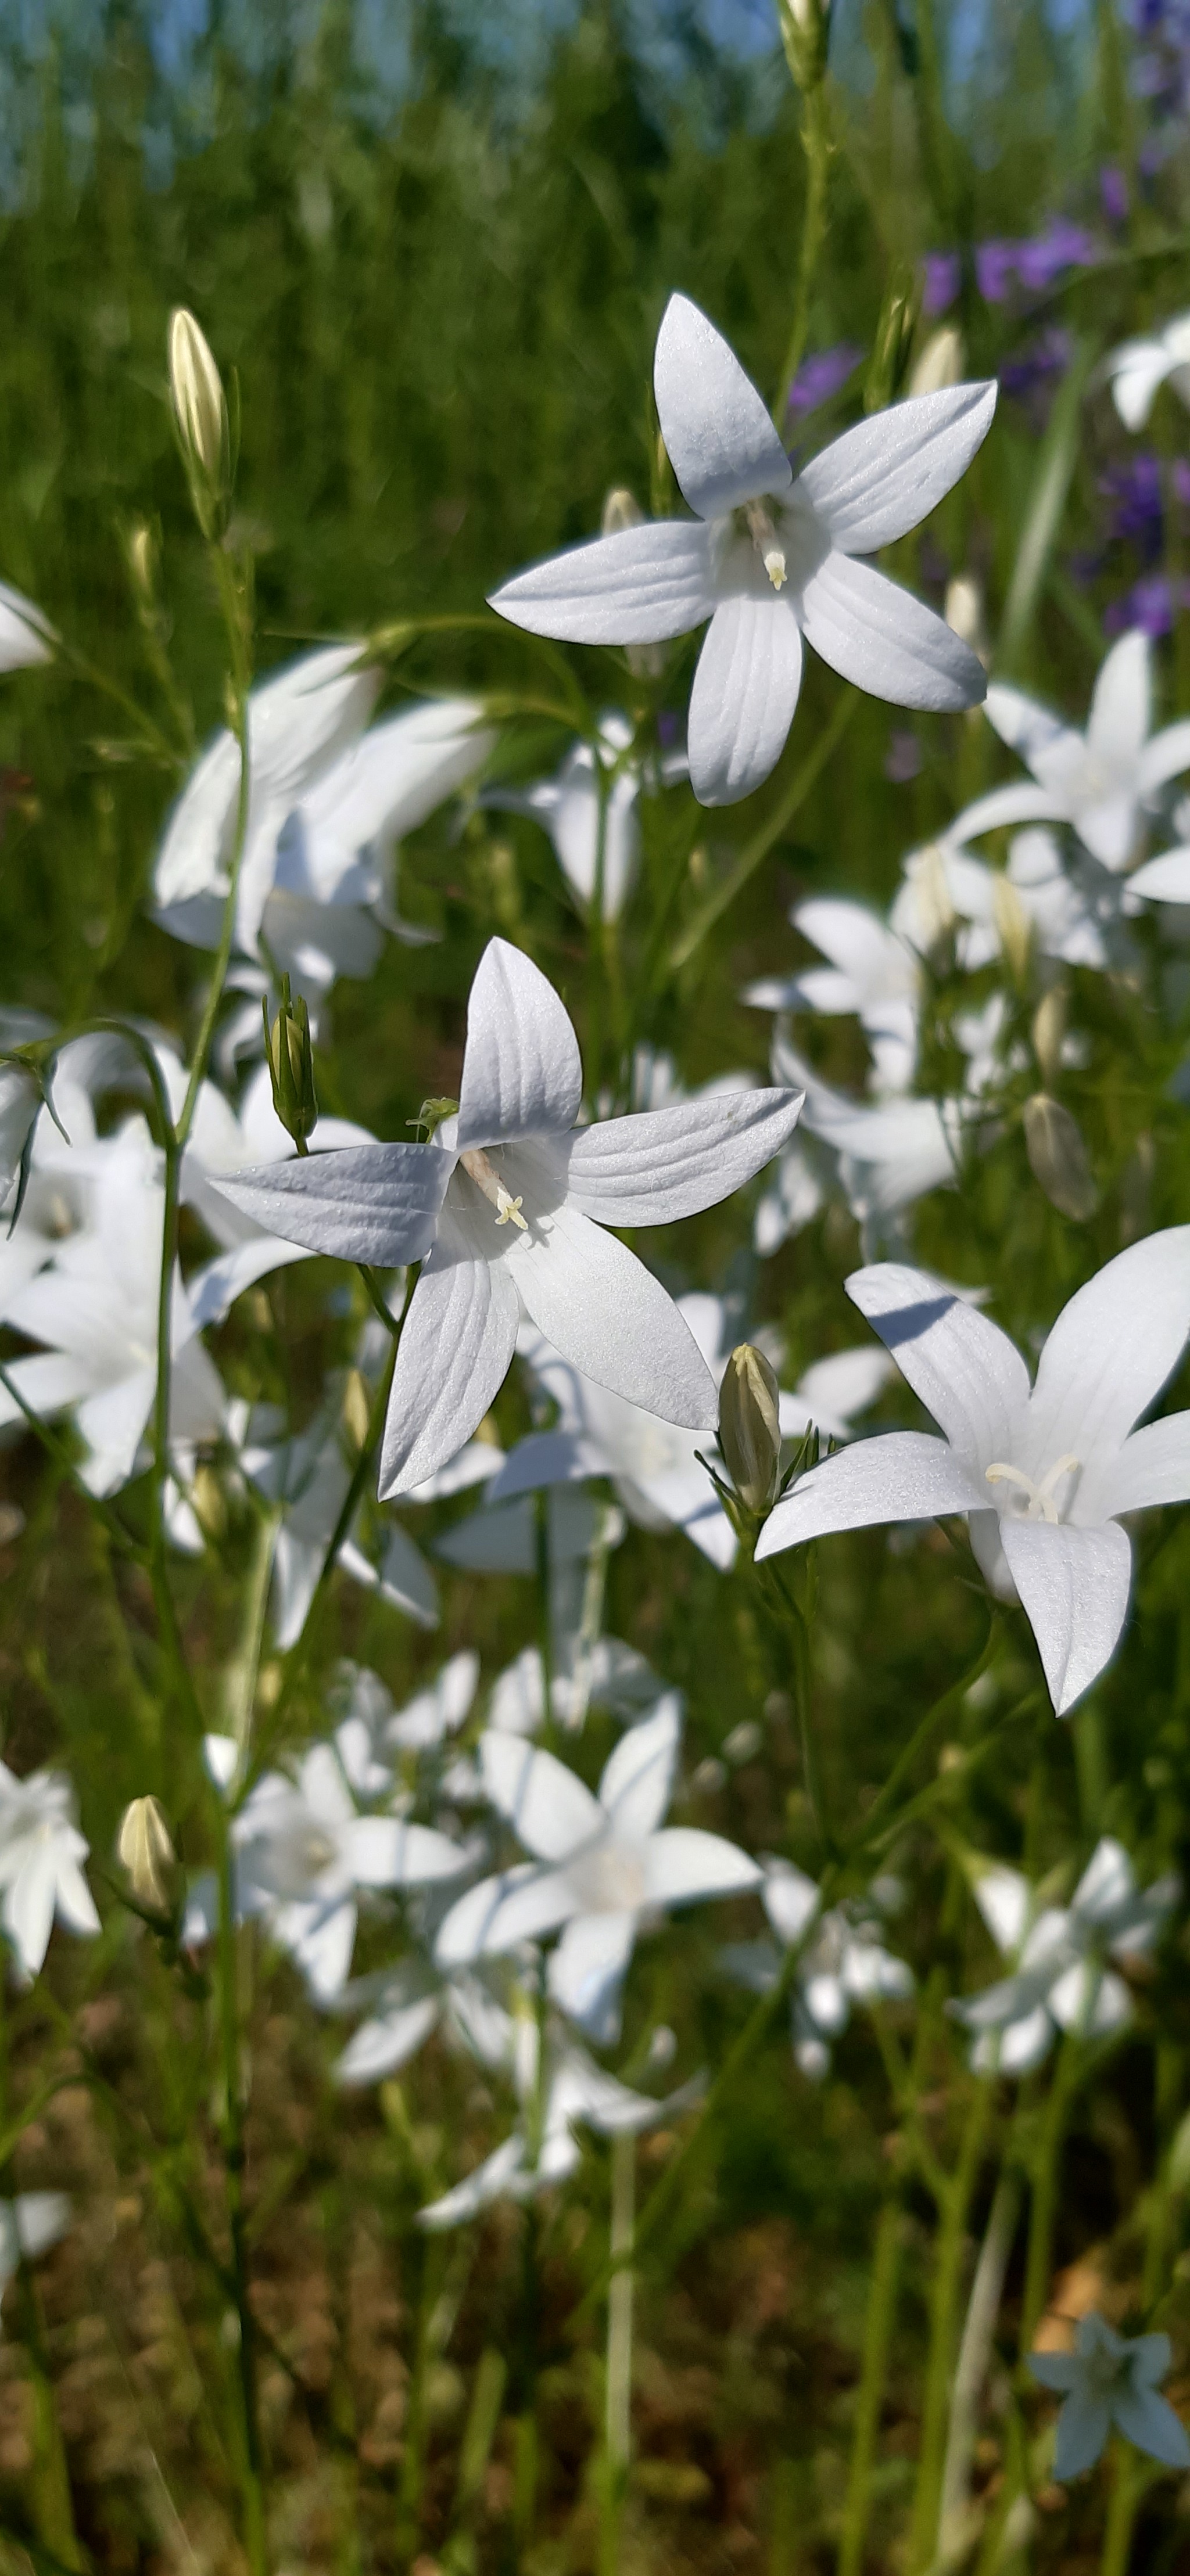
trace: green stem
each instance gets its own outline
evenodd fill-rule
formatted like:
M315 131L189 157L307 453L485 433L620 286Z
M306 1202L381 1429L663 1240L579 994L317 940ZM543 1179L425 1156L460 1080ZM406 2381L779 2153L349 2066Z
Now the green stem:
M828 94L821 80L804 94L801 138L806 164L806 198L803 212L793 322L772 417L779 435L784 433L791 390L804 354L818 267L826 236L829 168L832 151Z
M933 2561L941 2500L955 2354L957 2312L965 2252L969 2207L981 2160L992 2103L993 2083L981 2080L970 2105L958 2164L943 2201L930 2308L930 2335L910 2559L912 2570L926 2570Z
M1114 2480L1100 2563L1100 2576L1127 2576L1136 2510L1141 2498L1143 2474L1140 2463L1125 2441L1117 2435L1114 2446Z
M220 1809L219 1909L217 1955L217 1989L224 2097L222 2131L225 2204L237 2333L236 2382L238 2401L238 2443L243 2527L240 2535L251 2576L267 2576L266 2516L257 2395L255 2326L251 2308L244 2198L245 2153L237 1938L234 1903L233 1858L227 1822Z
M535 1495L535 1562L538 1620L538 1637L542 1679L542 1740L547 1750L554 1750L554 1685L550 1571L550 1489L544 1488Z
M897 2300L904 2233L904 2212L899 2188L886 2202L878 2220L847 2487L838 2560L838 2576L863 2576L865 2546L872 2499L872 2481Z
M1031 2169L1031 2209L1019 2346L1020 2358L1025 2359L1032 2348L1036 2330L1046 2306L1052 2267L1052 2245L1062 2147L1069 2110L1081 2067L1082 2052L1077 2035L1071 2032L1063 2040L1045 2109L1041 2130Z
M1022 2181L1018 2170L1005 2169L997 2186L975 2271L954 2379L940 2502L938 2550L942 2564L959 2564L968 2539L970 2471L975 2448L979 2403L986 2376L1007 2267L1020 2211Z
M626 2131L613 2137L611 2159L612 2175L610 2253L614 2266L608 2297L605 2384L605 2454L601 2517L600 2576L618 2576L620 2536L631 2458L631 2408L634 2278L631 2266L635 2224L636 2138Z
M697 952L704 939L746 885L805 800L839 742L859 701L859 691L845 684L830 717L804 761L798 766L764 823L744 846L728 876L698 909L673 946L668 962L671 974L677 974Z

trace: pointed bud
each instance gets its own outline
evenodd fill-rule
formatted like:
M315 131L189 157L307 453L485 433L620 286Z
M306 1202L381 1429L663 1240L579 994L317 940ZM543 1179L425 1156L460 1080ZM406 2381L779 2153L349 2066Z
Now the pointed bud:
M910 396L918 396L954 387L963 379L965 360L965 346L962 332L954 325L943 324L930 335L913 364L908 378L907 391Z
M720 1389L719 1426L720 1447L734 1487L746 1510L758 1516L768 1512L776 1496L781 1449L780 1393L775 1373L763 1354L752 1345L743 1343L731 1351Z
M1064 1215L1076 1222L1086 1222L1096 1211L1099 1195L1081 1132L1071 1113L1049 1094L1039 1093L1027 1102L1022 1113L1027 1154L1033 1173L1050 1202Z
M172 314L169 332L169 369L171 396L195 511L204 534L209 538L220 536L226 523L231 487L231 438L227 405L219 372L205 336L190 311L180 307Z
M366 1382L360 1369L352 1369L348 1374L344 1390L341 1421L354 1450L362 1452L367 1438L370 1420L370 1401Z
M601 531L604 535L616 534L644 523L644 513L631 491L625 487L614 487L607 492L602 512Z
M1016 888L1005 874L999 873L993 879L993 917L1003 952L1011 973L1018 982L1023 981L1028 969L1032 933L1030 920Z
M179 1867L163 1809L155 1795L145 1795L131 1802L121 1821L116 1844L117 1858L127 1873L133 1898L145 1911L168 1917L173 1911L180 1885Z
M152 605L155 593L157 553L152 530L146 522L138 521L128 530L126 538L126 554L132 584L139 606L146 608Z
M944 604L944 615L947 626L974 651L986 669L990 665L991 649L986 627L983 586L973 574L961 574L953 577L947 585Z
M826 72L831 0L778 0L779 23L783 46L792 77L803 92L820 86Z
M296 1003L291 1002L289 976L284 974L277 1017L270 1029L267 997L262 1000L266 1056L269 1066L274 1107L278 1118L295 1143L300 1155L306 1152L306 1141L317 1122L318 1111L306 999L300 995Z
M896 400L903 388L912 338L916 327L921 295L921 283L915 272L901 265L893 274L878 319L872 353L864 381L864 410L868 413L879 411Z
M918 913L917 931L923 948L928 953L948 939L957 927L944 850L937 844L931 842L907 861L906 875L913 887Z
M1066 1032L1068 996L1065 986L1059 983L1050 987L1039 1004L1032 1025L1032 1042L1045 1091L1051 1090L1057 1079L1062 1059L1062 1050Z

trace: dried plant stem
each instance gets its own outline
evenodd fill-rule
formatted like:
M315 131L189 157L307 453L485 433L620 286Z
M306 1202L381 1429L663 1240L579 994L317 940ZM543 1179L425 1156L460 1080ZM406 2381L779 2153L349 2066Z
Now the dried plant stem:
M1018 2222L1023 2188L1020 2173L1012 2167L1000 2174L972 2285L951 2396L949 2430L943 2471L936 2566L960 2565L968 2539L970 2475L977 2431L979 2402L986 2378L1008 2261Z

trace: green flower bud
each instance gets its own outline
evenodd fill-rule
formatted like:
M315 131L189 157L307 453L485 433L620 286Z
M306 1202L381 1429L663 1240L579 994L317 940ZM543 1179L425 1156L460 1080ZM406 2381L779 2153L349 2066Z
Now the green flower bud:
M1082 1134L1070 1111L1046 1093L1038 1093L1026 1103L1022 1114L1027 1154L1032 1171L1049 1200L1063 1214L1077 1222L1085 1222L1096 1212L1099 1196Z
M283 976L277 1018L270 1028L267 998L262 1001L266 1056L269 1066L274 1107L278 1118L303 1155L306 1150L306 1141L317 1122L318 1112L307 1005L303 995L292 1003L288 975Z
M818 87L826 73L831 0L777 0L781 38L792 77L803 93Z
M127 1873L133 1898L147 1912L167 1916L173 1912L181 1881L176 1855L162 1806L154 1795L145 1795L130 1803L121 1821L116 1846L117 1858Z
M781 1448L780 1393L775 1373L761 1352L748 1343L735 1347L729 1358L720 1389L719 1430L720 1447L737 1495L747 1511L763 1516L776 1498Z
M893 273L878 318L871 357L864 380L864 412L871 413L885 408L897 399L903 389L920 306L921 284L913 271L900 265Z

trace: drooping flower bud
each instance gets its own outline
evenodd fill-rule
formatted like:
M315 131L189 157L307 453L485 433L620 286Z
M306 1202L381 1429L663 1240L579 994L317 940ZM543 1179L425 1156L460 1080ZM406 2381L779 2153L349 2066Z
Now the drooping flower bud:
M274 1108L281 1123L296 1144L299 1155L305 1155L308 1137L317 1123L318 1111L306 997L291 1001L289 976L283 975L277 1018L270 1028L267 996L262 1001L266 1055L270 1072Z
M1038 1006L1032 1025L1032 1043L1045 1089L1049 1091L1056 1080L1062 1059L1062 1050L1066 1032L1068 996L1064 984L1056 983L1047 990Z
M132 1801L122 1817L116 1844L117 1858L127 1873L133 1898L146 1911L166 1916L172 1912L180 1884L179 1867L164 1812L156 1796L146 1795Z
M776 1497L781 1445L779 1385L771 1365L756 1347L747 1343L737 1346L730 1355L720 1388L719 1442L734 1488L746 1510L757 1515L767 1513Z
M209 345L192 313L177 307L171 318L169 333L169 368L171 397L195 511L204 534L210 539L223 534L231 493L231 437L227 405L221 378Z
M963 379L965 361L965 346L962 333L954 324L943 324L932 332L914 362L908 378L907 391L912 397L951 388Z
M1077 1222L1085 1222L1095 1213L1099 1196L1082 1134L1072 1114L1049 1094L1039 1093L1026 1103L1022 1114L1027 1154L1032 1171L1049 1200L1063 1214Z

